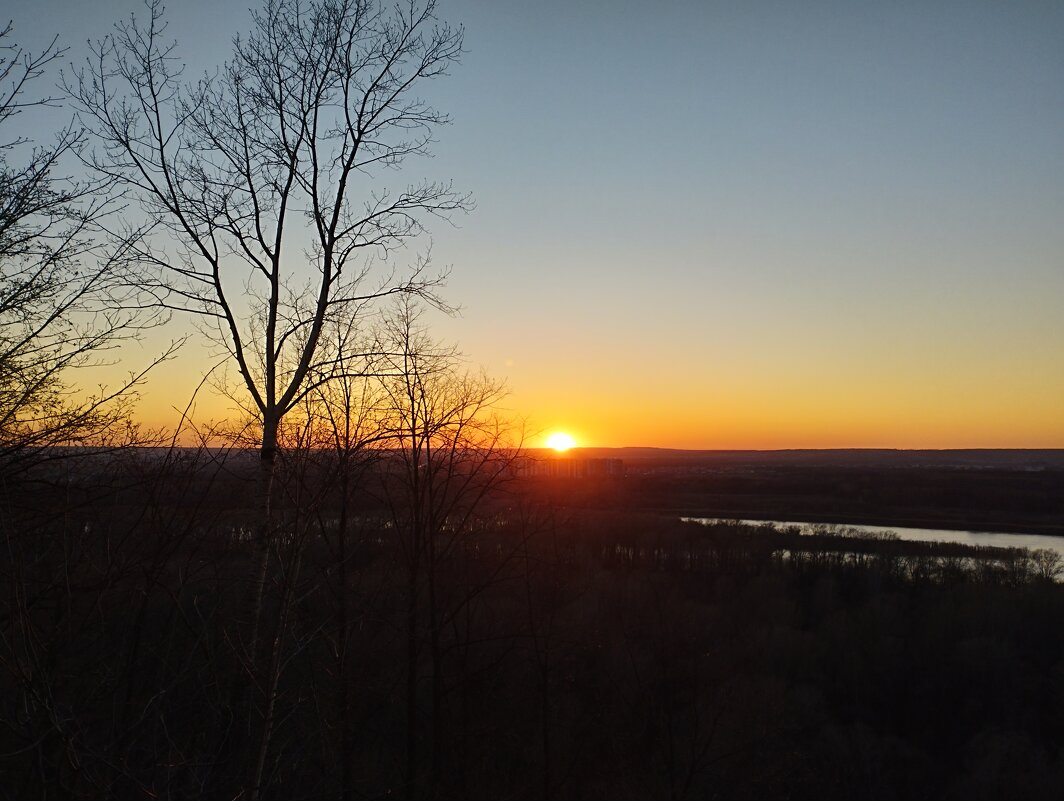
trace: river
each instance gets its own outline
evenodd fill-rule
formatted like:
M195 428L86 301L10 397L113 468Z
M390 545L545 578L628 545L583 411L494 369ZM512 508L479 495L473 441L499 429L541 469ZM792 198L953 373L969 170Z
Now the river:
M903 540L958 543L967 545L1012 548L1045 549L1054 551L1064 557L1064 537L993 532L980 532L952 530L840 524L799 522L768 520L731 520L720 518L684 517L684 520L707 524L719 522L736 522L747 525L772 525L782 527L797 527L804 533L812 533L816 528L843 529L876 534L893 533Z

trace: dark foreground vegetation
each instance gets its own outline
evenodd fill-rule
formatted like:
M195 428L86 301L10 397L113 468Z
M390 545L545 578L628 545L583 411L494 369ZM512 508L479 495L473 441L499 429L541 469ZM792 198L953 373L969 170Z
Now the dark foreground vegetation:
M725 524L707 527L658 516L587 510L531 498L514 482L476 483L476 470L455 465L420 496L396 456L341 464L336 454L285 452L257 648L246 646L245 591L256 461L204 451L132 452L49 468L7 485L0 544L0 798L236 798L248 763L261 766L256 794L269 799L768 799L1057 798L1064 779L1064 591L1053 555L824 534L818 536Z

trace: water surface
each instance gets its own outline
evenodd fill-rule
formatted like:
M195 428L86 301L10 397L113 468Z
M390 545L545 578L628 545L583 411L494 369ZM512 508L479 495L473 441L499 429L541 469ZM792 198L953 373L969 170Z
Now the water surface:
M957 543L975 546L1009 548L1048 549L1064 556L1064 537L996 532L980 532L956 530L898 527L867 525L818 523L769 520L734 520L722 518L685 517L684 520L708 524L720 522L735 522L753 526L770 524L781 527L797 527L804 535L826 529L830 531L853 530L862 533L882 534L893 533L901 540Z

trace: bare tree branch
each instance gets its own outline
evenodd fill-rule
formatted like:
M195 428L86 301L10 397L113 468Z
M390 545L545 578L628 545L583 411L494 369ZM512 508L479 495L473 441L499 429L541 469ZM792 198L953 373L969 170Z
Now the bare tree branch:
M0 454L7 469L30 462L57 445L110 444L119 430L129 431L128 414L144 370L136 371L117 385L88 392L71 384L74 369L99 364L122 343L136 339L145 328L159 323L166 315L160 308L153 309L127 279L126 260L141 232L130 229L125 237L108 237L104 222L118 210L109 179L75 180L61 174L63 167L83 146L82 132L69 126L57 133L52 144L39 144L18 136L0 145ZM30 109L57 104L56 98L26 94L47 67L66 52L53 40L40 54L29 54L16 45L5 45L12 30L10 25L0 32L0 126ZM176 344L152 364L169 358Z

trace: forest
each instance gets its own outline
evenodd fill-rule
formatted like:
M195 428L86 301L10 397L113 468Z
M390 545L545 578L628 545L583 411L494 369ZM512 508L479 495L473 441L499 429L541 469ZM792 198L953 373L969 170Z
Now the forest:
M622 486L606 482L586 481L580 492L581 502L601 507L742 519L822 522L846 525L864 524L888 526L1057 535L1064 533L1064 468L1059 451L1034 452L1002 449L973 456L963 451L758 451L727 453L691 452L678 458L658 454L624 459L626 475L631 479ZM581 449L581 453L626 453L628 449L609 450ZM540 491L550 493L549 484Z
M461 62L465 34L429 1L267 0L234 39L225 60L194 76L168 33L163 3L149 0L141 12L120 20L74 64L60 41L25 50L9 24L0 37L0 799L455 799L947 799L1056 798L1064 781L1064 598L1056 552L935 545L826 527L806 536L795 529L680 520L691 509L734 518L755 511L841 518L920 519L938 503L951 522L1013 520L1034 531L1060 530L1060 470L851 472L834 465L754 473L537 478L522 422L503 407L507 388L433 335L430 319L457 311L426 241L430 225L471 211L474 198L447 180L411 174L451 118L430 102L433 84ZM153 428L138 416L139 392L193 341L206 350L202 373L174 399L177 424ZM196 400L212 393L232 404L225 420L196 418ZM68 121L53 131L39 121L53 111Z
M265 592L259 666L248 664L239 580L247 569L256 459L243 451L145 449L48 464L6 500L0 761L5 798L132 798L236 797L249 760L261 770L261 798L562 799L607 798L1053 798L1062 778L1064 644L1054 634L1064 622L1061 559L1053 554L903 541L831 529L810 537L768 526L698 525L673 518L544 502L541 487L492 468L490 487L475 479L480 465L409 471L396 451L366 452L355 459L322 449L285 450L277 539Z

